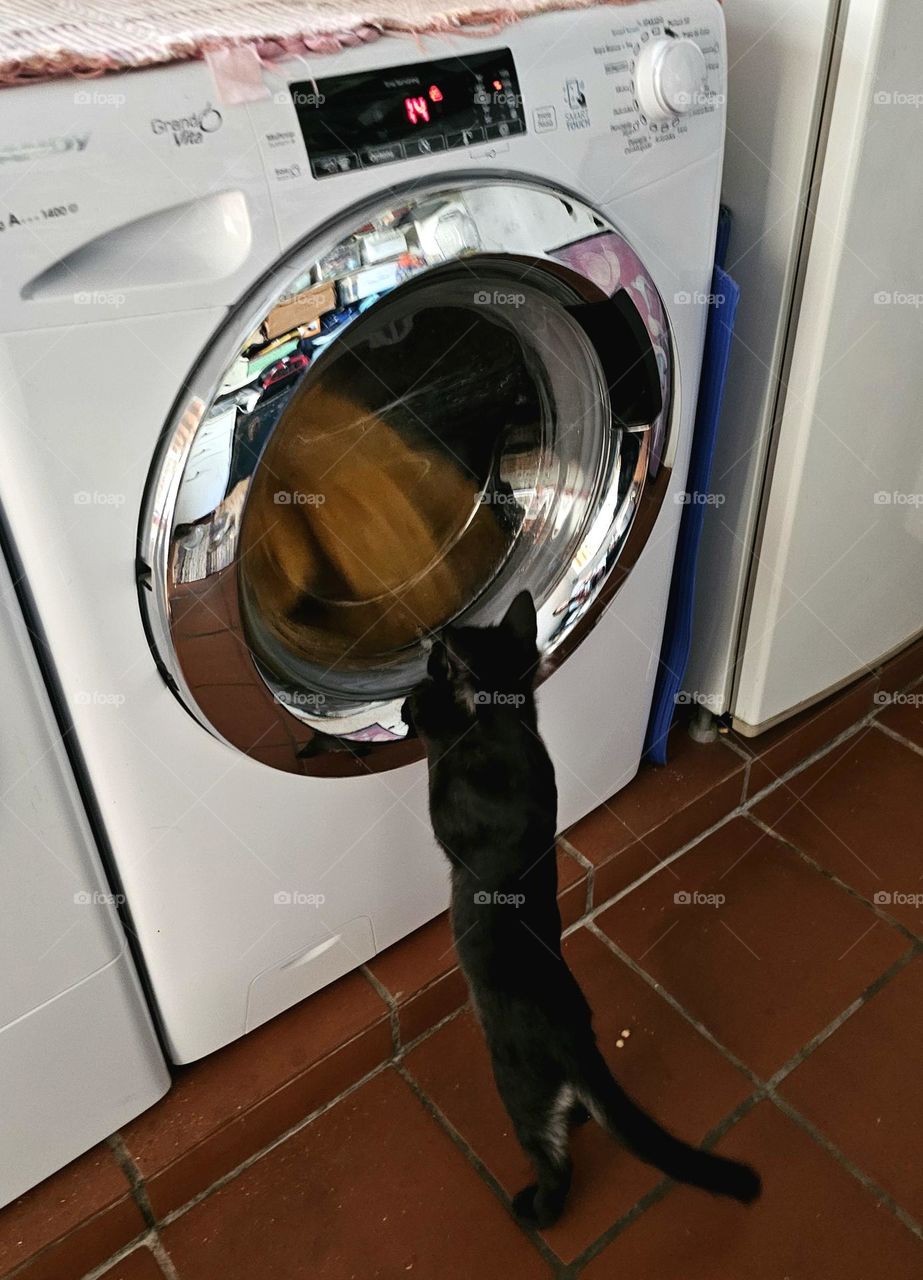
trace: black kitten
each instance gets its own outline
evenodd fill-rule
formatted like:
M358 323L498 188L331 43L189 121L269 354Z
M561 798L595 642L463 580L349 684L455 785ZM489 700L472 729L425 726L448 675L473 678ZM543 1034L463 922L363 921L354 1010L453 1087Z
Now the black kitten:
M449 629L429 654L428 678L407 698L402 715L425 744L428 759L430 812L434 832L452 866L452 921L456 947L490 1051L496 1084L521 1144L534 1166L538 1180L517 1194L513 1208L524 1219L547 1227L561 1215L569 1189L568 1125L592 1116L640 1158L678 1180L749 1203L760 1193L760 1178L749 1166L698 1150L675 1138L639 1108L615 1081L596 1044L590 1007L561 954L555 849L557 799L553 766L538 734L533 686L539 662L534 604L526 591L514 600L499 627Z

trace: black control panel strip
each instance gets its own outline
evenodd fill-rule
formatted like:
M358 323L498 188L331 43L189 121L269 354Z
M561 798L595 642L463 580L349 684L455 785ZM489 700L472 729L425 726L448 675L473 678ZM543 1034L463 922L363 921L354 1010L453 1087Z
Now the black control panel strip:
M321 178L510 137L526 132L525 115L512 55L508 48L459 58L444 59L291 84L290 91L315 178Z

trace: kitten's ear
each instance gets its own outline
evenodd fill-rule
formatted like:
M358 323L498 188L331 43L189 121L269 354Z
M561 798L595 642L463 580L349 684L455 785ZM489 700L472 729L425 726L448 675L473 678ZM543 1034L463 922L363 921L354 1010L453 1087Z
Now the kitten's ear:
M467 666L454 648L450 631L446 631L443 636L436 639L433 643L427 663L427 671L430 677L436 680L456 681L467 672Z
M535 647L537 640L537 617L533 598L527 589L517 595L510 605L500 625L509 633L524 644Z
M465 655L466 651L458 642L456 635L451 627L445 630L443 635L445 650L450 669L450 676L456 681L468 680L472 674L468 661Z
M432 643L427 662L427 673L432 680L448 680L451 674L451 664L446 646L442 638L436 638Z

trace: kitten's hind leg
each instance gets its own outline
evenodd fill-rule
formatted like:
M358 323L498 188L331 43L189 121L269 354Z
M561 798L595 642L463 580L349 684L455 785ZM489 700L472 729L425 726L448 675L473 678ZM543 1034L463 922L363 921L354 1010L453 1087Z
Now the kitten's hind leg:
M573 1128L579 1127L585 1124L592 1118L590 1112L582 1102L578 1101L573 1103L568 1114L568 1123Z
M527 1110L516 1104L508 1108L520 1143L535 1168L538 1182L526 1186L513 1199L514 1212L524 1221L544 1228L553 1224L561 1215L569 1192L571 1177L571 1164L567 1150L569 1116L574 1102L574 1091L569 1085L563 1085L550 1103L536 1110Z
M545 1228L556 1222L562 1213L570 1187L571 1175L571 1164L567 1155L562 1159L551 1149L537 1139L522 1144L537 1171L538 1181L523 1188L513 1198L513 1209L518 1218L527 1224Z

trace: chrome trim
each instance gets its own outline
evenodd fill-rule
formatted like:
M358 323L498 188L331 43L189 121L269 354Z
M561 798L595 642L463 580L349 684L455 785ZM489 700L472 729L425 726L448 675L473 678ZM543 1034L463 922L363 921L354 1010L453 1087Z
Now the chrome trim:
M238 547L249 487L259 465L228 489L232 463L228 447L224 477L202 517L183 519L195 510L197 472L189 464L205 456L213 466L223 449L221 414L252 414L257 407L240 361L248 339L281 301L331 282L353 302L370 285L379 302L414 294L415 287L457 268L504 274L560 303L597 302L624 288L646 327L657 351L662 408L655 421L626 428L610 421L610 439L597 468L596 486L577 544L562 548L567 558L539 596L539 636L549 672L574 652L617 592L648 538L667 490L679 408L673 345L666 313L651 277L616 228L582 200L541 183L508 177L466 177L453 183L441 181L364 205L298 245L248 296L221 327L190 376L153 461L139 532L139 595L151 647L167 683L190 713L215 736L256 759L289 772L337 776L389 769L419 757L419 745L406 739L399 711L402 695L329 713L317 700L317 691L267 670L254 654L242 607ZM512 578L487 601L476 598L460 617L476 623L494 619L523 582ZM380 262L384 229L414 227L415 252L399 261ZM355 316L348 314L312 367L322 371ZM374 260L362 263L360 232L371 222L377 227ZM610 287L621 254L631 265L632 278ZM223 683L208 682L212 669Z

